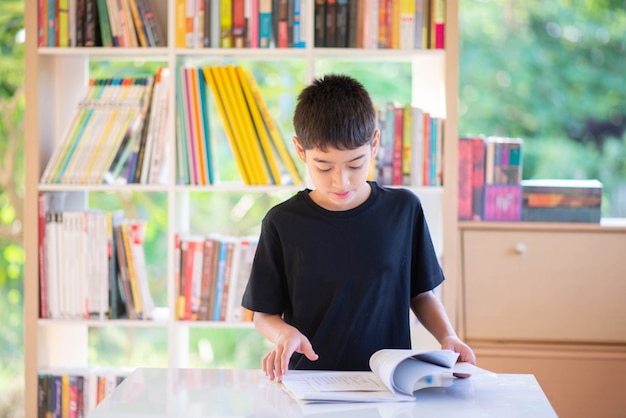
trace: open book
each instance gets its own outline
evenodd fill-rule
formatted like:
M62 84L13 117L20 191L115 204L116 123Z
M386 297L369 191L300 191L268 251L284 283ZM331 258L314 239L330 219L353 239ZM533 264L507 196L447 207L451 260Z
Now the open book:
M468 363L457 363L459 354L449 350L438 350L430 351L403 349L382 349L372 355L369 363L372 371L291 371L283 377L282 387L295 399L302 402L375 402L414 401L413 392L428 387L450 386L454 379L470 377L473 370L478 368Z

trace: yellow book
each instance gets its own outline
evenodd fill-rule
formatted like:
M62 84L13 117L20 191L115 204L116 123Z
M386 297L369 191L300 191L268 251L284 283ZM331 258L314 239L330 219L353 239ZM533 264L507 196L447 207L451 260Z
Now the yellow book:
M232 128L234 133L234 137L238 147L242 154L244 164L247 169L249 174L250 184L256 185L260 184L259 170L252 152L249 147L247 142L243 140L245 133L238 112L233 90L229 78L228 73L226 68L222 66L218 66L214 68L217 84L225 104L226 115Z
M228 120L226 113L226 109L221 91L221 86L218 88L217 73L214 67L204 67L203 70L205 78L214 98L218 112L223 122L223 126L227 137L230 143L235 160L237 166L244 182L247 185L251 184L251 178L247 167L243 158L242 152L239 148L232 128Z
M400 0L399 36L399 43L398 47L401 49L415 49L416 47L415 43L416 19L416 2L412 0Z
M266 125L272 141L273 145L277 151L279 156L286 168L292 179L294 184L301 184L303 180L296 166L293 158L286 146L280 133L274 122L257 85L256 81L253 76L249 71L244 69L245 74L252 93L255 99Z
M137 5L136 0L129 0L129 7L132 18L137 36L139 44L139 46L143 47L147 47L149 46L147 38L145 31L146 29L142 21Z
M271 183L262 149L257 136L245 96L235 68L233 65L229 65L224 68L229 79L231 88L235 102L235 106L234 111L241 124L242 130L242 135L241 140L245 143L256 171L258 180L258 184L266 185Z
M71 392L70 383L70 379L69 374L62 374L61 377L61 418L69 418L70 414L70 390Z
M102 102L108 105L103 112L103 118L100 123L102 128L94 139L95 146L91 153L91 157L87 160L82 181L84 183L94 183L98 177L96 170L98 166L98 161L106 157L104 152L107 141L110 136L117 117L119 113L119 107L115 108L110 107L117 99L116 95L121 91L109 82L106 86L102 96Z
M281 180L280 173L269 136L261 114L251 90L246 76L242 67L237 67L236 70L239 82L248 105L249 111L256 129L256 133L264 154L266 162L274 182L274 184L281 185Z
M233 43L232 42L232 23L233 19L232 10L232 0L220 0L220 48L231 48Z
M176 48L185 48L186 46L186 0L176 0L175 9L175 44Z
M391 27L389 32L391 47L393 49L399 49L400 45L400 0L392 0L391 21Z
M58 0L58 47L66 47L70 46L69 43L69 0Z
M133 259L130 238L129 224L125 222L121 224L121 228L125 254L128 266L128 270L131 287L131 291L135 309L139 317L142 318L142 304L138 284L138 278Z

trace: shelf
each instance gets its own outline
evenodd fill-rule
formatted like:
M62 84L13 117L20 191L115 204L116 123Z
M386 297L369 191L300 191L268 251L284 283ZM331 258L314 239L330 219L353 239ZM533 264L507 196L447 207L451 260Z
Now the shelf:
M40 365L89 366L90 335L92 329L102 333L122 331L132 333L160 334L166 342L161 348L167 351L168 366L185 367L190 364L191 341L204 330L221 330L234 329L255 332L252 322L178 321L173 316L176 297L174 243L176 233L193 233L189 224L202 222L202 214L190 216L197 209L199 195L204 193L217 200L238 199L237 193L258 194L257 202L275 201L279 196L298 193L305 185L275 185L249 186L236 182L237 176L221 178L236 181L205 186L176 184L173 170L175 158L170 159L170 175L164 184L40 184L41 175L55 147L59 143L89 80L89 62L107 61L132 62L154 62L169 68L172 75L183 65L208 65L212 63L267 61L272 70L278 72L293 67L295 86L284 86L288 92L306 84L330 62L356 62L361 72L369 64L399 63L403 70L409 66L410 85L405 88L412 105L428 110L434 117L446 117L443 146L444 158L442 175L445 187L391 186L408 188L421 199L435 247L446 277L441 294L450 318L456 320L457 290L456 151L458 78L457 1L446 1L446 50L313 48L313 1L302 2L309 14L305 25L308 44L305 48L196 48L175 48L175 3L168 0L157 0L155 11L169 46L154 48L114 48L92 47L69 48L37 47L37 36L27 37L26 54L26 141L25 215L24 247L28 260L37 260L39 252L38 229L38 193L66 192L77 202L74 210L85 210L90 192L109 200L109 193L125 197L132 193L159 205L160 215L168 219L156 233L160 250L157 283L162 296L158 302L162 306L156 320L61 320L39 319L39 265L34 261L25 265L25 412L27 417L37 416L37 375ZM169 98L169 155L175 156L176 128L175 124L176 100L174 93ZM37 0L27 0L25 14L27 33L38 34ZM137 217L145 208L137 207ZM177 88L172 76L170 87Z

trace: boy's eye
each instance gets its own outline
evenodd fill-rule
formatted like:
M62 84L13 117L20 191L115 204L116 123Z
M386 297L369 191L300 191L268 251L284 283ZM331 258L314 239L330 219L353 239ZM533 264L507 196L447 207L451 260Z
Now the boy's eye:
M357 166L349 166L349 168L353 170L358 170L360 169L365 165L361 164Z
M326 173L324 172L330 172L331 170L331 168L324 168L326 169L318 167L317 166L318 171Z

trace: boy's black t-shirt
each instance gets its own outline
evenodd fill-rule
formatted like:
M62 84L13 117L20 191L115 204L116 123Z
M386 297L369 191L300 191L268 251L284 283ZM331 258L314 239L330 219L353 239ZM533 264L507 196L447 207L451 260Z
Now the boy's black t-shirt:
M271 209L264 218L250 278L241 304L252 311L284 315L284 320L308 337L319 358L312 362L296 352L289 363L289 369L347 370L369 370L369 357L377 350L383 348L410 348L409 314L411 297L437 287L445 279L435 253L420 201L413 192L403 189L387 189L371 181L372 193L362 205L347 211L329 211L312 202L307 189Z

